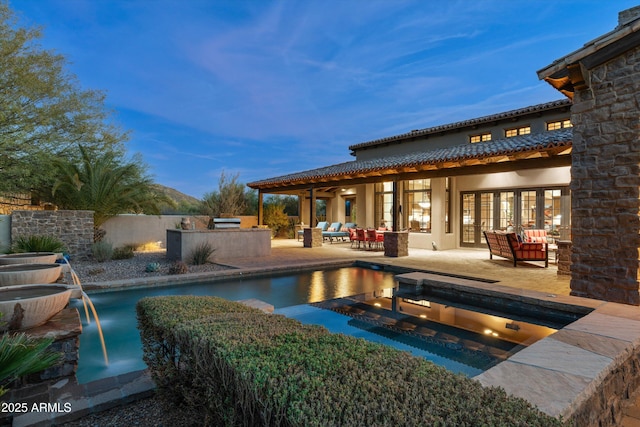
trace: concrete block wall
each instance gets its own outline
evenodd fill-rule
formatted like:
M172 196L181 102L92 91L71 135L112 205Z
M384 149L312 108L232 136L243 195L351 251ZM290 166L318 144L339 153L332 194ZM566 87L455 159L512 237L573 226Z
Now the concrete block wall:
M590 87L575 92L572 119L574 130L572 158L572 222L571 293L575 295L636 305L640 304L638 276L639 272L640 222L639 190L640 186L640 118L638 114L640 86L640 48L634 48L611 60L589 70Z

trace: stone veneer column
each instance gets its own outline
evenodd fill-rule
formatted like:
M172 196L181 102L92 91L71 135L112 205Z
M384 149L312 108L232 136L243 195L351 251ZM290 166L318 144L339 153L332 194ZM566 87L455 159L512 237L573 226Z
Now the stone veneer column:
M588 71L590 87L575 92L571 118L574 126L572 160L572 219L571 295L581 296L636 305L640 305L638 276L639 270L640 222L639 218L640 158L640 119L639 115L640 91L640 48L635 48Z
M323 242L322 234L322 230L316 227L311 228L305 228L303 231L303 247L307 248L320 247L322 246Z
M558 249L557 250L557 275L571 275L571 248L572 244L571 241L562 240L557 242Z
M384 233L384 255L388 257L399 257L408 256L408 232L398 232L388 231Z

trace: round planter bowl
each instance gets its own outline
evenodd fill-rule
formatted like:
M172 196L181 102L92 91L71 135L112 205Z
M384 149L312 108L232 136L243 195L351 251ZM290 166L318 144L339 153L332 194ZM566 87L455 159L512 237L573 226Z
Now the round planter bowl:
M20 253L0 255L0 265L15 264L28 264L33 263L48 264L55 263L58 256L57 254L50 252L31 252L27 253Z
M11 330L22 330L41 325L57 314L68 305L72 290L65 285L26 284L0 288L0 311L2 318L0 325L0 332Z
M60 276L62 269L62 265L53 263L54 264L18 264L0 265L0 286L9 286L27 284L48 284L56 282Z

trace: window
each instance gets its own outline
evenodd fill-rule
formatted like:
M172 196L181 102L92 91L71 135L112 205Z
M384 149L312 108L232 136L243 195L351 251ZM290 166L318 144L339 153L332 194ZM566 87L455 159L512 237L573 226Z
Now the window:
M469 138L470 143L474 143L490 141L491 139L491 134L489 131L488 133L484 133L475 135L471 135Z
M517 231L514 221L515 221L514 216L515 211L514 207L515 201L515 193L512 191L504 191L499 193L500 206L499 217L499 230L505 230L508 232L512 232Z
M531 133L531 129L530 126L523 126L518 128L506 129L505 132L505 136L508 137L512 137L520 135L526 135Z
M431 183L429 179L408 180L405 192L405 205L407 208L406 213L410 231L417 232L431 232Z
M562 193L561 189L546 189L544 192L544 227L552 237L559 237L562 223Z
M548 122L547 121L546 127L547 131L555 130L563 128L567 128L572 127L572 122L568 119L565 119L556 121Z
M383 224L390 227L393 223L393 182L384 182L382 183L375 183L375 189L374 224L367 225L377 227Z
M537 219L537 210L536 206L537 192L535 189L530 191L522 191L521 194L520 226L524 229L533 229L538 228Z

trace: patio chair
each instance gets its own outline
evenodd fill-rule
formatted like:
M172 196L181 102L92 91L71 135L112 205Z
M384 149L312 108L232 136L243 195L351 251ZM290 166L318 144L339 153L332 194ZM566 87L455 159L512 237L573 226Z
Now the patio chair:
M377 233L375 229L367 229L366 232L366 241L368 245L369 249L378 249L379 245Z
M338 222L333 222L327 229L327 230L322 232L323 240L329 239L330 242L333 243L333 238L339 238L344 237L349 234L341 231L342 223Z
M365 247L366 243L366 239L365 230L361 228L356 228L356 234L357 248L360 249L361 247Z
M348 228L349 235L349 239L351 244L351 248L353 248L354 243L359 244L357 237L356 229L354 228Z

